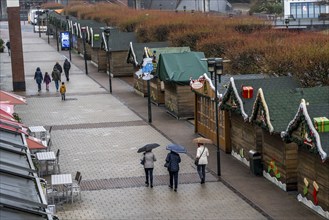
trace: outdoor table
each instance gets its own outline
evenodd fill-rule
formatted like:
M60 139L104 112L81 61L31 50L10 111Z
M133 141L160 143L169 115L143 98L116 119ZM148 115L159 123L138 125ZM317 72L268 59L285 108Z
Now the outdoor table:
M42 126L32 126L28 127L28 130L31 135L32 136L33 136L42 140L42 142L46 147L47 145L47 130Z
M72 181L72 175L70 174L58 174L56 175L51 175L51 180L52 190L54 190L54 186L63 186L61 187L63 190L63 196L64 194L64 189L67 188L63 185L69 186L67 187L71 189L71 196L72 194L71 203L73 203L73 199L72 186L73 182ZM66 201L68 201L68 192L66 192ZM54 202L54 196L53 198L53 204Z
M46 164L46 174L48 174L48 169L49 163L47 162L52 161L54 161L52 162L56 161L56 156L54 152L52 151L48 151L50 152L40 152L36 153L36 158L37 156L38 161L43 162L47 163Z

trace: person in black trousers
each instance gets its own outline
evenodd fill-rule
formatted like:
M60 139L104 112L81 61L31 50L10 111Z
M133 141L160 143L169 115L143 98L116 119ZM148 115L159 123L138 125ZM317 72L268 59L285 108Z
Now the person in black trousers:
M167 156L166 158L166 162L168 165L168 169L170 177L169 187L172 189L174 186L174 191L177 192L178 182L179 164L181 161L180 155L178 153L171 151L170 151Z

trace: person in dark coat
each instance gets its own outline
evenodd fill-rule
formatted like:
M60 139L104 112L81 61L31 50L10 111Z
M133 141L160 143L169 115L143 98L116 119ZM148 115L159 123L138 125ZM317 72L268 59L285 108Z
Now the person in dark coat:
M41 84L43 80L43 76L41 71L39 67L37 67L34 77L34 80L35 78L37 85L38 83L38 91L41 91Z
M60 75L63 71L62 67L57 61L55 65L53 66L57 68L56 69L60 72Z
M58 91L59 87L59 83L61 80L61 75L59 71L56 67L54 67L51 76L52 74L52 79L55 83L56 91Z
M174 185L174 190L176 193L178 185L178 180L179 164L181 161L180 155L178 153L171 151L167 154L166 161L167 164L168 162L168 169L170 177L170 180L169 187L172 189Z
M7 40L6 45L8 52L8 53L10 57L11 53L10 41L8 41Z
M70 63L66 58L63 65L65 76L66 76L66 80L69 81L69 71L71 67L71 64Z

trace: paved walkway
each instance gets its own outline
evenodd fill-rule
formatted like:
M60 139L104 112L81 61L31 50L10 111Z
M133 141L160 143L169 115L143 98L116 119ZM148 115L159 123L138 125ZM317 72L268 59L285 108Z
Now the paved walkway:
M195 136L192 122L177 120L165 112L163 107L152 106L153 124L147 124L147 99L135 94L129 80L113 78L113 94L108 94L108 78L105 73L98 73L95 67L89 64L89 75L85 76L83 59L78 54L72 54L72 67L70 80L67 84L67 101L62 101L53 84L49 92L45 92L45 84L41 93L37 93L37 86L33 79L35 68L40 67L43 72L50 71L57 60L62 64L68 51L57 52L52 38L49 46L45 36L39 39L38 34L31 33L29 25L22 26L25 74L27 91L21 94L27 96L28 106L16 106L15 110L28 126L36 125L53 126L52 134L53 150L61 149L60 162L61 172L74 175L76 171L82 171L82 201L64 205L57 213L61 219L267 219L321 219L320 217L296 201L296 196L282 191L265 179L251 175L248 169L229 155L221 153L222 176L218 181L213 172L216 168L216 147L209 146L211 153L207 183L201 186L191 157L195 154L196 147L190 142ZM180 175L180 183L177 194L167 187L168 178L167 171L163 166L166 153L165 146L172 142L188 147L188 154L183 154ZM154 171L155 177L154 189L144 187L144 175L142 167L139 163L140 155L136 153L138 147L154 142L158 143L162 146L154 150L158 160ZM10 58L7 53L1 53L0 58L0 85L3 90L12 91ZM0 22L1 38L8 39L6 23Z

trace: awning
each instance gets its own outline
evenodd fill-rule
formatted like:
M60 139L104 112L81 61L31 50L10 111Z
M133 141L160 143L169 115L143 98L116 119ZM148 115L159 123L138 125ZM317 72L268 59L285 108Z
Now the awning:
M25 97L21 96L8 92L1 90L0 91L0 103L2 106L2 103L7 104L17 105L22 104L26 104L26 101Z
M43 145L41 140L31 136L28 136L26 139L28 147L30 150L39 149L45 149L48 148L44 145Z

